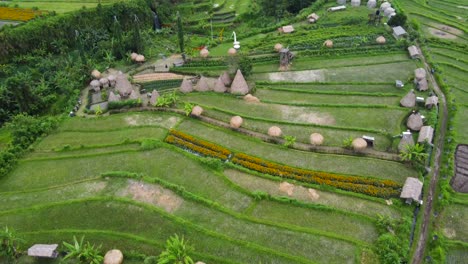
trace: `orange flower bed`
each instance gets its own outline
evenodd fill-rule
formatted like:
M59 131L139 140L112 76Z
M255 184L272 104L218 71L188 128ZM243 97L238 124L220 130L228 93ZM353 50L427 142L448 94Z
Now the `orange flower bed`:
M0 19L3 20L23 21L27 21L32 19L37 16L41 15L43 13L40 11L36 11L32 9L22 8L21 8L0 7Z
M336 174L300 169L275 163L267 161L241 153L234 155L232 162L247 168L261 173L293 179L306 182L318 184L322 184L349 191L385 198L399 195L401 185L391 180L382 180L363 178L352 176L345 176Z
M169 132L169 134L181 139L185 141L191 142L191 143L213 151L216 152L222 153L223 155L228 156L231 154L231 151L225 148L207 141L202 140L194 138L194 137L189 135L182 132L171 129Z
M198 145L184 139L177 137L173 135L168 135L165 140L168 143L182 147L188 149L201 155L211 157L218 158L222 160L227 160L229 155L231 154L230 152L226 153L225 152L217 151L207 148L208 147ZM199 140L198 139L198 143L207 143ZM214 144L210 143L212 148ZM218 148L225 150L224 148L220 147Z

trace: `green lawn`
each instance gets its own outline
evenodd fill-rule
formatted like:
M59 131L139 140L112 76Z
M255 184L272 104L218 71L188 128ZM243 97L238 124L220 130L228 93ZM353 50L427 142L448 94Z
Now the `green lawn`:
M11 141L12 140L11 136L11 132L5 128L3 127L1 128L0 129L0 151L6 147Z
M443 223L443 228L441 228L442 232L446 237L450 239L463 241L468 243L468 223L466 220L468 217L468 207L465 205L453 204L446 207L443 212L441 216L441 223Z
M321 83L270 83L266 85L260 83L259 86L265 86L269 89L280 90L293 91L297 91L307 93L340 93L344 95L352 93L357 93L371 96L374 94L399 94L404 95L406 90L395 88L394 83L382 84L343 84Z
M468 113L468 107L463 107L459 106L457 110L457 114L455 118L456 125L455 127L457 134L457 142L461 143L468 144L468 126L466 122Z
M99 0L72 0L68 1L58 0L50 0L46 1L36 0L30 0L24 1L16 0L12 0L11 3L13 5L17 5L21 8L31 8L36 7L41 10L52 11L59 13L64 13L80 9L84 7L89 8L93 8L97 6ZM121 1L126 1L124 0L101 0L101 3L104 5L113 3Z

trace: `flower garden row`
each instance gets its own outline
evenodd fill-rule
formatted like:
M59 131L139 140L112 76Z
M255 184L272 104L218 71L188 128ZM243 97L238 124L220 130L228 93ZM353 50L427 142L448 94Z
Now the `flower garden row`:
M231 160L232 163L260 173L267 174L314 184L325 185L344 190L383 198L395 197L399 195L402 185L392 180L381 180L377 179L352 176L348 176L331 173L296 168L268 161L242 153L236 153ZM174 130L170 130L168 137L165 140L166 142L189 150L204 156L218 158L222 160L228 160L232 153L227 149L213 143L198 139L179 131Z
M3 20L23 21L27 21L33 19L33 18L42 14L42 12L31 9L17 8L4 7L0 7L0 19Z

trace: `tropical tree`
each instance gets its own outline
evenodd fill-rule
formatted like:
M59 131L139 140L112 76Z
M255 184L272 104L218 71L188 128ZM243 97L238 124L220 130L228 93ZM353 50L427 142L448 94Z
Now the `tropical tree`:
M178 34L179 44L180 52L181 52L184 59L185 61L184 46L184 37L183 33L182 22L181 17L179 12L177 12L177 24Z
M4 257L7 259L11 259L9 260L16 258L19 254L19 247L21 243L24 243L22 239L18 238L16 233L13 229L6 227L0 231L0 257Z
M424 145L420 144L416 144L414 145L407 145L400 155L403 161L406 161L420 163L424 163L428 155L429 154L425 153L425 149Z
M65 256L64 260L69 259L76 259L83 263L95 264L99 264L103 261L103 257L100 253L101 246L96 246L88 241L88 242L84 243L84 235L79 242L75 236L73 238L73 244L68 243L63 241L63 244L66 248L68 250L68 254Z
M193 250L193 247L187 244L187 240L184 240L184 237L181 238L176 234L168 239L166 243L166 249L159 256L158 264L193 264L194 262L189 255Z

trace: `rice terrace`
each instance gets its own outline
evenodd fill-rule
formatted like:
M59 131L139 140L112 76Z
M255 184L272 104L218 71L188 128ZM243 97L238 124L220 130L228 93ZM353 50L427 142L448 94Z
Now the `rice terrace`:
M468 263L468 43L468 0L299 0L281 1L259 0L27 0L0 1L0 263L146 263L170 264L377 263Z

